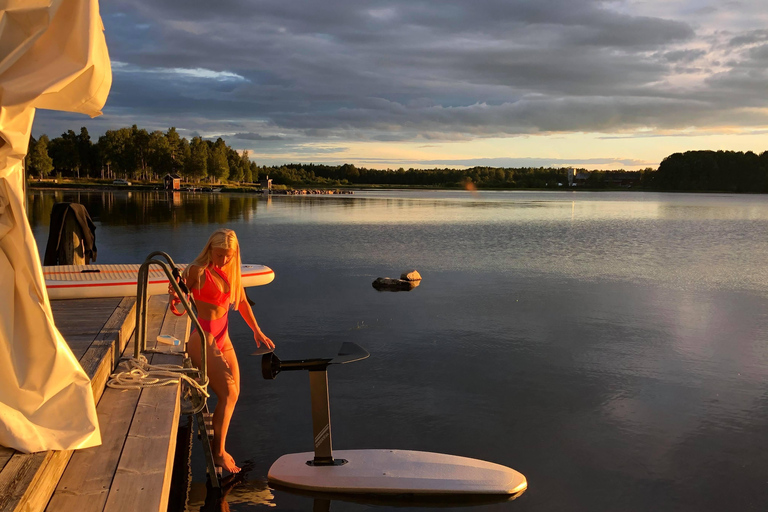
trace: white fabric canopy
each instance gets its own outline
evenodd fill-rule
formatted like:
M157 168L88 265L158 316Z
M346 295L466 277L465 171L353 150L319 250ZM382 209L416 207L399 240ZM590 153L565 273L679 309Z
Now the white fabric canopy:
M22 163L27 151L35 109L42 108L83 113L93 117L100 114L111 86L112 76L97 0L0 0L0 157L0 323L0 444L24 452L84 448L101 443L94 401L88 378L55 326L44 282L39 254L24 208L24 175Z

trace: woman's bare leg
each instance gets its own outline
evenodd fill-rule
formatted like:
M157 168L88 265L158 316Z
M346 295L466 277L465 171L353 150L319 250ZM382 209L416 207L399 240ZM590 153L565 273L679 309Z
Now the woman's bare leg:
M228 338L224 346L225 350L219 355L214 353L214 349L209 345L207 352L207 359L209 386L217 396L217 404L213 413L213 425L214 435L212 443L213 458L216 465L222 467L233 474L240 471L234 460L225 450L226 437L231 419L239 394L239 368L231 343ZM200 361L200 341L199 336L196 332L190 335L188 350L192 363L199 367Z
M226 376L226 386L225 399L217 392L219 399L213 416L214 434L213 449L215 460L218 453L221 459L222 466L232 473L240 471L233 458L226 450L226 440L230 423L240 391L240 376L239 365L231 342L227 337L222 354L228 365Z

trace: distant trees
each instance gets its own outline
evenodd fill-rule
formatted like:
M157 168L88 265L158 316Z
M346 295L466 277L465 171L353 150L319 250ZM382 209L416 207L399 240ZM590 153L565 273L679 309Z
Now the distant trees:
M665 158L649 181L649 187L658 190L683 191L718 191L768 193L768 151L758 155L752 152L716 151L689 151L684 153L676 153Z
M314 164L296 164L292 163L280 167L260 168L261 174L268 174L276 184L282 184L290 186L361 184L397 185L436 187L465 187L468 181L481 188L538 188L567 186L566 168L516 168L475 167L467 169L412 169L383 170L369 169L348 164L337 166Z
M74 177L127 178L157 180L167 173L177 174L188 181L212 181L255 182L268 175L275 183L293 187L315 186L362 185L370 184L400 186L453 187L503 188L548 188L567 187L570 169L549 167L525 168L505 168L478 166L467 169L370 169L349 164L333 165L292 163L280 166L260 167L251 160L248 151L239 152L228 146L222 138L211 141L195 135L189 142L172 127L165 132L144 130L134 126L110 130L93 143L85 126L76 134L72 129L53 139L43 134L38 140L31 138L26 162L29 175L43 178L55 172ZM653 190L688 191L723 191L768 193L768 150L759 155L751 152L715 151L690 151L671 155L664 159L657 170L647 168L640 171L596 171L578 170L578 187L596 189L629 187Z
M48 150L50 143L49 138L44 134L37 140L31 139L28 152L26 159L26 167L29 174L32 175L37 174L39 178L46 178L54 168L53 161L49 155Z
M230 171L229 162L227 158L227 147L225 142L220 138L218 138L209 151L208 162L208 173L218 182L222 180L226 180L229 176Z
M93 144L87 129L83 127L78 135L72 129L53 139L44 134L38 139L31 138L26 165L30 175L44 177L55 170L63 175L72 177L113 178L118 177L149 180L157 180L167 173L176 174L187 180L199 181L206 179L214 180L249 181L259 174L255 162L251 162L247 152L240 153L230 147L220 138L215 141L205 140L201 137L194 137L191 142L179 135L174 126L166 132L158 131L149 132L134 125L114 130L109 130Z
M190 145L190 157L185 168L186 174L196 181L199 181L205 178L208 174L208 164L210 151L208 146L202 138L198 136L193 138Z
M690 151L685 153L676 153L664 159L658 169L646 168L639 171L610 170L606 171L590 171L578 169L578 189L611 189L624 188L679 191L718 191L768 193L768 150L759 155L751 152L715 151ZM510 168L476 167L465 169L414 169L380 170L361 168L348 164L337 166L292 163L278 167L262 168L261 172L270 176L275 183L290 186L357 184L369 184L444 187L463 187L469 182L479 188L545 188L568 187L567 168Z

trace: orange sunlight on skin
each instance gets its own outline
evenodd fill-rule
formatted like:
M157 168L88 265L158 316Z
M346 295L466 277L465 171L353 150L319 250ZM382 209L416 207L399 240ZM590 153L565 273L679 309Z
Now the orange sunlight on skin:
M235 249L213 248L211 251L211 258L212 262L216 267L220 268L224 267L231 262L235 255Z

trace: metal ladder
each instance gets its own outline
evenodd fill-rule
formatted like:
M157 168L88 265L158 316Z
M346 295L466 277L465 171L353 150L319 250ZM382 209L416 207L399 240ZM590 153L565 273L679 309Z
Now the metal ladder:
M149 266L154 265L160 266L163 270L198 332L204 332L197 318L196 311L185 296L188 291L180 278L181 274L172 259L166 252L157 251L148 255L139 269L137 283L137 321L135 338L134 357L138 359L139 355L143 352L148 352L146 348L148 296ZM197 425L198 436L202 443L205 456L208 475L212 488L220 489L218 470L213 460L211 441L206 424L206 417L210 417L205 396L198 396L196 401L193 393L192 403L196 410L194 414ZM207 381L207 354L205 342L205 338L201 335L201 368L195 370L190 359L185 356L184 361L184 367L192 369L189 373L201 384ZM167 260L154 259L158 255Z

